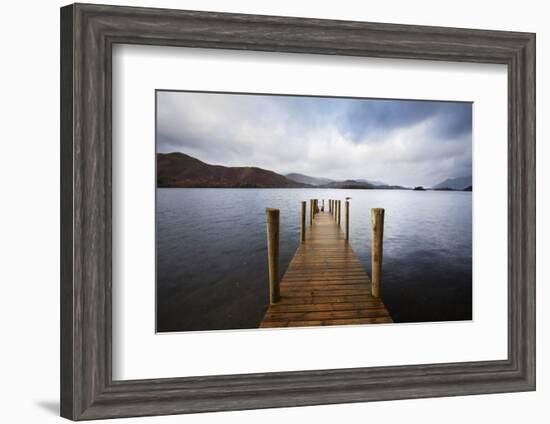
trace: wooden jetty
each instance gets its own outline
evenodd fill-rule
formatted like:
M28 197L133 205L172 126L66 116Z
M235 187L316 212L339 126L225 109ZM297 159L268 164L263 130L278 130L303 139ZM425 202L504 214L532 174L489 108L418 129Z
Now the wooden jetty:
M301 242L281 281L270 281L270 287L276 287L276 291L270 290L271 303L260 325L261 328L390 323L392 319L377 291L374 296L370 279L348 241L349 225L346 220L345 233L340 229L340 201L329 201L329 212L315 212L315 202L309 202L314 207L309 227L304 232L305 218L305 202L302 203L302 225ZM269 223L274 221L268 217L276 212L278 225L278 210L269 209L266 213L268 224L268 243L270 235ZM269 263L279 263L271 248ZM349 204L346 204L346 217L349 221ZM381 239L378 260L381 265ZM380 229L376 228L377 232L381 234Z

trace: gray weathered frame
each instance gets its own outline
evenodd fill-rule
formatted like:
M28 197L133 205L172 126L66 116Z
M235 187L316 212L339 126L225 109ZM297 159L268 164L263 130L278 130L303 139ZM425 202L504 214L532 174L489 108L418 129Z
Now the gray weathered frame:
M535 34L528 33L492 31L203 12L77 4L61 8L61 415L74 420L262 408L535 390ZM111 173L111 50L115 43L270 51L505 64L508 68L509 91L508 174L508 288L508 360L253 374L123 381L113 381L111 377Z

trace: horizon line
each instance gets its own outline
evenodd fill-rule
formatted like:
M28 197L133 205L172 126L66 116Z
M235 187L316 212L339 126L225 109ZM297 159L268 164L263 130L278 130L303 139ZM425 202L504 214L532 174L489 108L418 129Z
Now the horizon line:
M325 177L319 177L295 171L286 173L276 171L258 166L250 165L231 166L206 162L192 155L180 151L164 152L158 152L157 150L156 155L162 155L179 154L184 155L210 166L220 166L228 168L255 168L266 171L275 173L288 178L287 176L293 174L297 174L305 177L317 179L325 179L334 182L356 181L364 180L371 184L369 181L378 181L383 183L381 184L374 184L372 185L393 186L399 186L407 188L410 187L427 187L429 188L439 184L445 181L463 178L472 178L472 175L466 175L450 177L429 186L413 184L409 186L405 186L400 184L394 184L379 180L376 178L349 178L337 179Z

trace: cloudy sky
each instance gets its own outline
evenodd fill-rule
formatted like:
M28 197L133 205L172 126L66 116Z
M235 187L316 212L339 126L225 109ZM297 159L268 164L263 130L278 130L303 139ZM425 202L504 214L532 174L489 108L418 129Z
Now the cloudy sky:
M470 103L366 99L347 99L311 97L227 94L157 91L157 152L183 152L208 163L229 166L256 166L284 174L292 172L335 179L364 179L380 180L390 184L431 186L447 178L471 175L472 163L472 108Z

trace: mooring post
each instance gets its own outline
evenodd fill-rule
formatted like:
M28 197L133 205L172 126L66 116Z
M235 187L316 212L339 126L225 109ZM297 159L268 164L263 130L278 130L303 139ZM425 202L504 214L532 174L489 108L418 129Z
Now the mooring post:
M341 200L338 200L337 213L337 223L339 227L341 224Z
M329 199L329 212L332 213L332 199Z
M345 240L348 241L349 241L349 200L346 200L345 205Z
M337 204L336 206L336 200L333 200L333 207L332 218L335 219L336 219L336 208Z
M306 201L302 201L301 204L301 242L305 242L306 222L306 210L307 204L306 206Z
M267 208L266 213L267 240L269 284L270 304L274 304L280 301L279 274L279 223L280 213L279 209Z
M322 202L321 211L324 212L325 204L325 199L322 199Z
M381 272L382 268L383 246L384 208L373 208L371 211L372 235L372 260L371 264L372 266L372 295L375 297L380 297Z
M314 210L313 203L314 205L313 199L310 199L310 225L314 224L313 223L313 218Z

